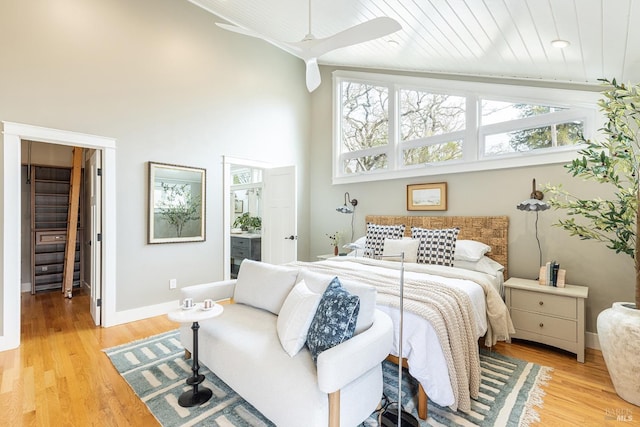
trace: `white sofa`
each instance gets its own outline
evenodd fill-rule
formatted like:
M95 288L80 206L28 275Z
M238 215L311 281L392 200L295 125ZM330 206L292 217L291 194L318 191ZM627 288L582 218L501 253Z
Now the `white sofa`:
M308 348L304 344L307 329L321 296L333 277L315 274L287 267L246 260L241 265L237 280L224 281L181 288L182 298L192 297L196 303L208 298L219 300L231 298L233 303L224 305L224 312L218 317L200 322L199 337L199 360L264 415L279 427L320 426L355 426L363 422L377 407L381 399L383 383L381 365L392 343L392 322L388 316L375 308L376 291L373 287L341 281L348 292L359 297L360 307L353 337L320 353L315 364ZM192 331L187 323L181 326L181 341L187 351L192 351Z

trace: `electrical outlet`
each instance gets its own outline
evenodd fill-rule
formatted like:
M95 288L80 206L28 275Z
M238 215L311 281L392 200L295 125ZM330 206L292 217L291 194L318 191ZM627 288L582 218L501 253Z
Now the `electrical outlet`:
M170 289L175 289L177 286L177 279L170 279L169 283Z

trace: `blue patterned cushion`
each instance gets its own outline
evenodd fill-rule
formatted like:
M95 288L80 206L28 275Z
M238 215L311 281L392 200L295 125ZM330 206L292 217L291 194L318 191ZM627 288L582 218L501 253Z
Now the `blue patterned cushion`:
M364 257L376 257L383 254L384 240L387 239L402 239L405 229L405 225L380 225L371 223L367 223L365 246L365 250Z
M360 306L360 301L358 296L350 294L347 290L343 288L337 277L335 277L328 286L324 292L310 326L306 343L310 351L314 362L317 362L317 358L320 353L345 341L352 337L354 333Z
M459 228L443 229L426 229L415 227L411 227L411 237L420 241L418 249L417 263L434 264L448 266L453 266L454 256L457 237L459 232Z

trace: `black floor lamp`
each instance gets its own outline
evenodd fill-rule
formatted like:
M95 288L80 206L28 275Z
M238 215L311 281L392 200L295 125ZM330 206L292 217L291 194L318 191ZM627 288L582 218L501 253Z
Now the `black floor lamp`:
M403 370L402 366L403 342L403 318L404 311L403 307L404 295L404 252L401 252L400 255L383 255L379 258L400 258L401 265L400 270L400 320L399 329L398 352L398 381L397 402L387 404L380 413L378 421L380 426L385 427L419 427L418 420L408 412L402 409L401 396L402 398L402 380Z
M525 200L521 202L517 205L517 209L525 211L531 211L536 213L535 228L535 235L539 251L539 266L542 266L542 254L540 242L538 235L538 218L539 212L549 209L551 207L547 203L542 201L544 197L543 193L536 189L536 181L534 177L532 187L532 192L529 199Z

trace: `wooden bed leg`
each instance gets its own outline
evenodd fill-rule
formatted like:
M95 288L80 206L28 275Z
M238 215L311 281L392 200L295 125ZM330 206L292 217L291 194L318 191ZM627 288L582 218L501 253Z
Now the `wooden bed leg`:
M428 399L425 390L419 382L418 395L417 393L418 401L418 414L420 419L426 420L428 415ZM408 369L408 360L404 357L400 363L400 359L396 356L389 354L386 359L396 364L402 363L403 367Z
M185 349L185 359L187 359L187 360L191 358L191 352L189 350Z
M420 419L426 420L428 415L428 401L426 393L424 389L421 384L419 384L418 395L418 414Z
M336 390L338 391L333 392L328 395L329 403L328 401L329 407L329 427L340 427L340 390Z

